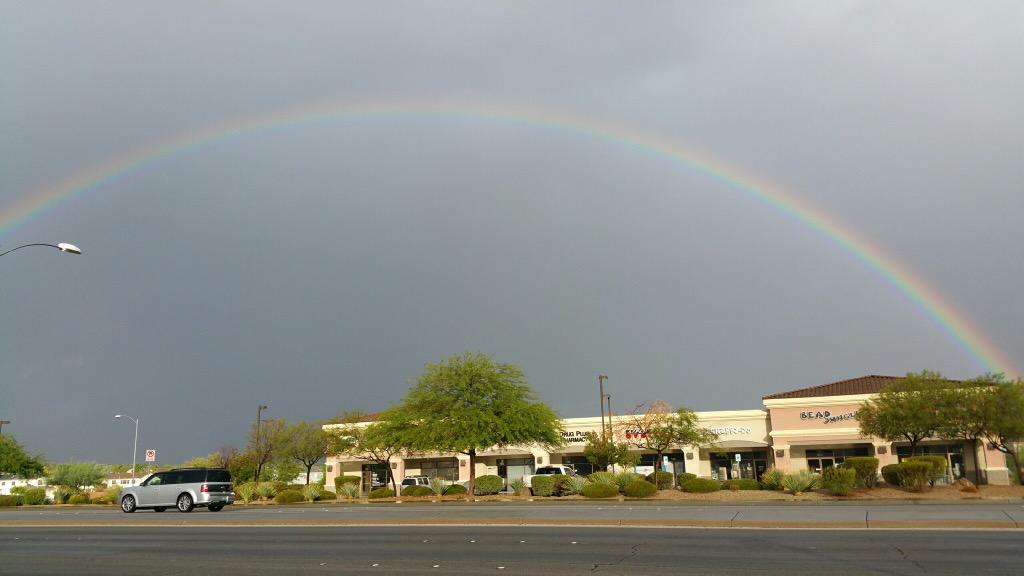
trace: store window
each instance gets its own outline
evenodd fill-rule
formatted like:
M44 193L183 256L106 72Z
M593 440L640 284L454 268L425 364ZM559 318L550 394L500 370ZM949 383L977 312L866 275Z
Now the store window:
M433 478L440 478L452 482L458 480L457 460L453 458L433 460L423 460L418 462L421 471L420 474Z
M858 456L868 456L868 448L865 446L860 447L839 449L808 449L806 452L808 468L813 473L821 474L824 469L834 467L843 463L847 457Z
M578 475L584 476L588 476L595 471L594 465L587 460L584 456L562 456L561 460L563 464L571 466L575 470Z
M729 479L751 479L760 480L761 476L768 466L768 452L763 450L740 452L715 452L710 454L711 474L712 478L721 481Z

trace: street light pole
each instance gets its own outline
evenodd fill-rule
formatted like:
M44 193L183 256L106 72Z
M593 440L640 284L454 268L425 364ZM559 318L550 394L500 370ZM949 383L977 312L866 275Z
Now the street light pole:
M598 375L599 385L599 390L600 396L599 403L601 411L602 440L607 440L605 422L605 411L604 409L605 395L603 387L603 383L608 377L604 375Z
M8 420L0 420L0 435L2 435L2 428L4 424L9 424L12 422Z
M259 476L261 465L260 442L260 432L261 412L269 407L265 405L259 405L257 410L256 431L256 438L255 442L256 450L256 467L254 473L254 480L257 484L259 481Z
M19 249L32 246L41 246L55 248L66 253L79 255L83 253L78 247L72 244L66 243L51 244L45 243L28 243L0 253L0 257Z
M132 486L134 486L136 482L136 466L137 446L138 432L139 420L130 416L118 414L114 418L120 418L124 417L132 420L135 424L135 432L133 448L132 473Z

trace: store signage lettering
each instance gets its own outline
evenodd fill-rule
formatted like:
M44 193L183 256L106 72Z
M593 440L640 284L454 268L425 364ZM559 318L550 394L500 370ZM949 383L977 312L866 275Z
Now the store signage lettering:
M750 434L752 433L752 429L748 427L718 427L707 429L711 432L720 436L727 435L735 435Z
M563 440L567 443L586 443L588 439L587 435L590 433L580 430L573 430L569 431L562 431L561 434Z
M800 412L800 416L801 420L822 420L824 424L828 424L843 421L855 420L857 412L856 411L839 414L833 414L827 410L821 411L804 411Z
M634 440L645 438L647 438L647 434L642 432L638 430L631 430L627 429L625 432L625 436L627 440L633 439Z

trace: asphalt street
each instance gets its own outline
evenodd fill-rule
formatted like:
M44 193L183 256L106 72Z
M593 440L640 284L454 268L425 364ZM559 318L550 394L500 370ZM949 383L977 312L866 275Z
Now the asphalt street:
M859 503L724 505L677 504L661 502L528 502L425 503L337 504L285 506L230 506L216 513L199 508L191 513L140 511L126 515L114 507L28 507L0 509L0 526L22 525L55 526L70 524L102 526L146 525L163 526L200 525L334 525L413 524L590 525L727 527L936 528L1024 528L1024 500L998 502L944 503L897 503L865 504Z
M799 530L500 526L468 526L172 527L92 527L72 526L58 528L0 527L0 575L49 574L245 575L282 574L572 574L792 574L796 573L873 575L968 574L1021 574L1024 570L1021 552L1024 536L1017 530L969 531L939 530Z

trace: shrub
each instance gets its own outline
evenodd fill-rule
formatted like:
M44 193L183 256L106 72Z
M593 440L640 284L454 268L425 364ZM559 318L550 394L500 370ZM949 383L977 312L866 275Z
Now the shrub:
M493 495L498 493L504 489L504 482L502 478L496 475L484 475L476 478L474 486L474 495Z
M109 505L114 503L115 501L111 495L107 493L104 493L98 496L97 496L91 500L91 503L94 504Z
M760 490L761 486L755 479L730 479L722 483L722 488L732 490Z
M623 472L615 475L615 480L620 492L624 491L625 486L638 479L645 479L642 475L632 472Z
M801 470L791 474L787 474L783 477L782 484L784 488L791 491L794 495L798 495L804 492L814 490L820 486L820 476L813 474L807 470Z
M23 492L24 504L29 505L41 505L46 503L46 492L44 488L29 488Z
M405 497L416 497L431 496L436 493L428 486L418 485L412 485L402 488L401 495Z
M375 499L390 498L395 496L394 490L385 487L381 487L370 491L369 496L368 494L369 499Z
M23 503L23 495L17 494L10 495L0 495L0 507L8 507L21 506Z
M259 496L264 499L273 499L278 492L273 482L260 482L257 486L256 491Z
M538 476L534 476L531 481L533 494L537 496L557 496L556 489L562 475L542 475Z
M616 487L616 491L618 491L618 487L616 481L616 474L611 472L601 471L593 473L586 478L593 483L602 483L609 484Z
M905 459L904 462L909 461L921 461L928 462L932 468L928 480L929 486L934 486L936 481L946 477L946 468L948 463L945 457L936 455L923 455L921 456L912 456Z
M300 502L303 502L305 499L304 495L300 492L293 490L284 490L277 494L274 499L277 504L288 504Z
M350 499L357 498L360 496L361 490L360 484L356 483L346 483L335 486L339 486L339 490L342 495Z
M844 462L838 467L846 469L851 469L855 471L855 486L867 488L873 488L877 485L878 479L878 469L879 459L872 457L847 457Z
M444 491L443 495L460 495L468 493L468 489L460 484L450 484Z
M301 493L305 500L312 502L319 500L321 496L323 491L319 485L314 484L310 484L303 487Z
M697 474L684 472L677 475L677 487L681 488L684 483L690 480L697 478Z
M416 485L409 485L402 488L399 494L404 497L409 497L413 496L413 491Z
M718 491L721 489L721 484L716 480L698 477L698 478L689 479L683 484L682 489L684 492L693 493L706 493Z
M106 489L105 493L111 496L113 502L118 502L123 491L122 487L119 485L114 485Z
M927 483L928 484L934 473L934 466L932 462L921 460L910 460L908 459L898 465L897 470L899 481L899 485L910 491L917 492L922 491Z
M658 487L654 484L645 480L635 480L627 485L624 490L625 496L633 498L646 498L652 496L658 491Z
M59 504L63 504L67 503L72 493L71 489L61 486L59 486L54 489L53 496L54 503Z
M338 495L334 492L326 490L323 490L319 496L318 501L336 500Z
M900 485L899 474L899 464L889 464L881 468L882 477L886 484L895 487Z
M605 482L598 482L590 481L585 484L581 493L585 498L607 498L619 495L617 486L613 484Z
M527 492L526 488L525 479L521 478L517 478L510 483L510 486L516 495L522 495Z
M258 497L257 484L253 482L247 482L235 486L235 491L238 497L242 499L246 503L250 503Z
M978 491L976 485L969 480L965 478L960 478L954 482L953 486L957 488L962 492L968 492L973 493Z
M577 495L582 494L583 489L588 483L587 479L582 476L566 476L561 483L560 489L563 494L572 495Z
M335 486L339 491L341 486L347 484L352 484L361 485L361 477L357 476L339 476L335 478Z
M429 484L431 491L435 494L439 495L443 495L450 484L447 480L439 477L434 477L429 480Z
M831 467L824 470L822 476L822 486L837 496L845 496L851 494L856 480L857 474L856 470L852 468L835 467Z
M783 488L782 482L785 475L781 470L773 467L768 469L762 473L761 482L762 485L765 490L782 490Z
M10 489L10 494L13 495L24 495L27 488L26 486L15 486Z
M69 496L68 503L74 505L83 504L87 504L91 503L89 495L84 493L80 493Z
M648 482L656 485L657 489L670 489L673 485L673 474L666 471L657 471L646 476L645 480Z

